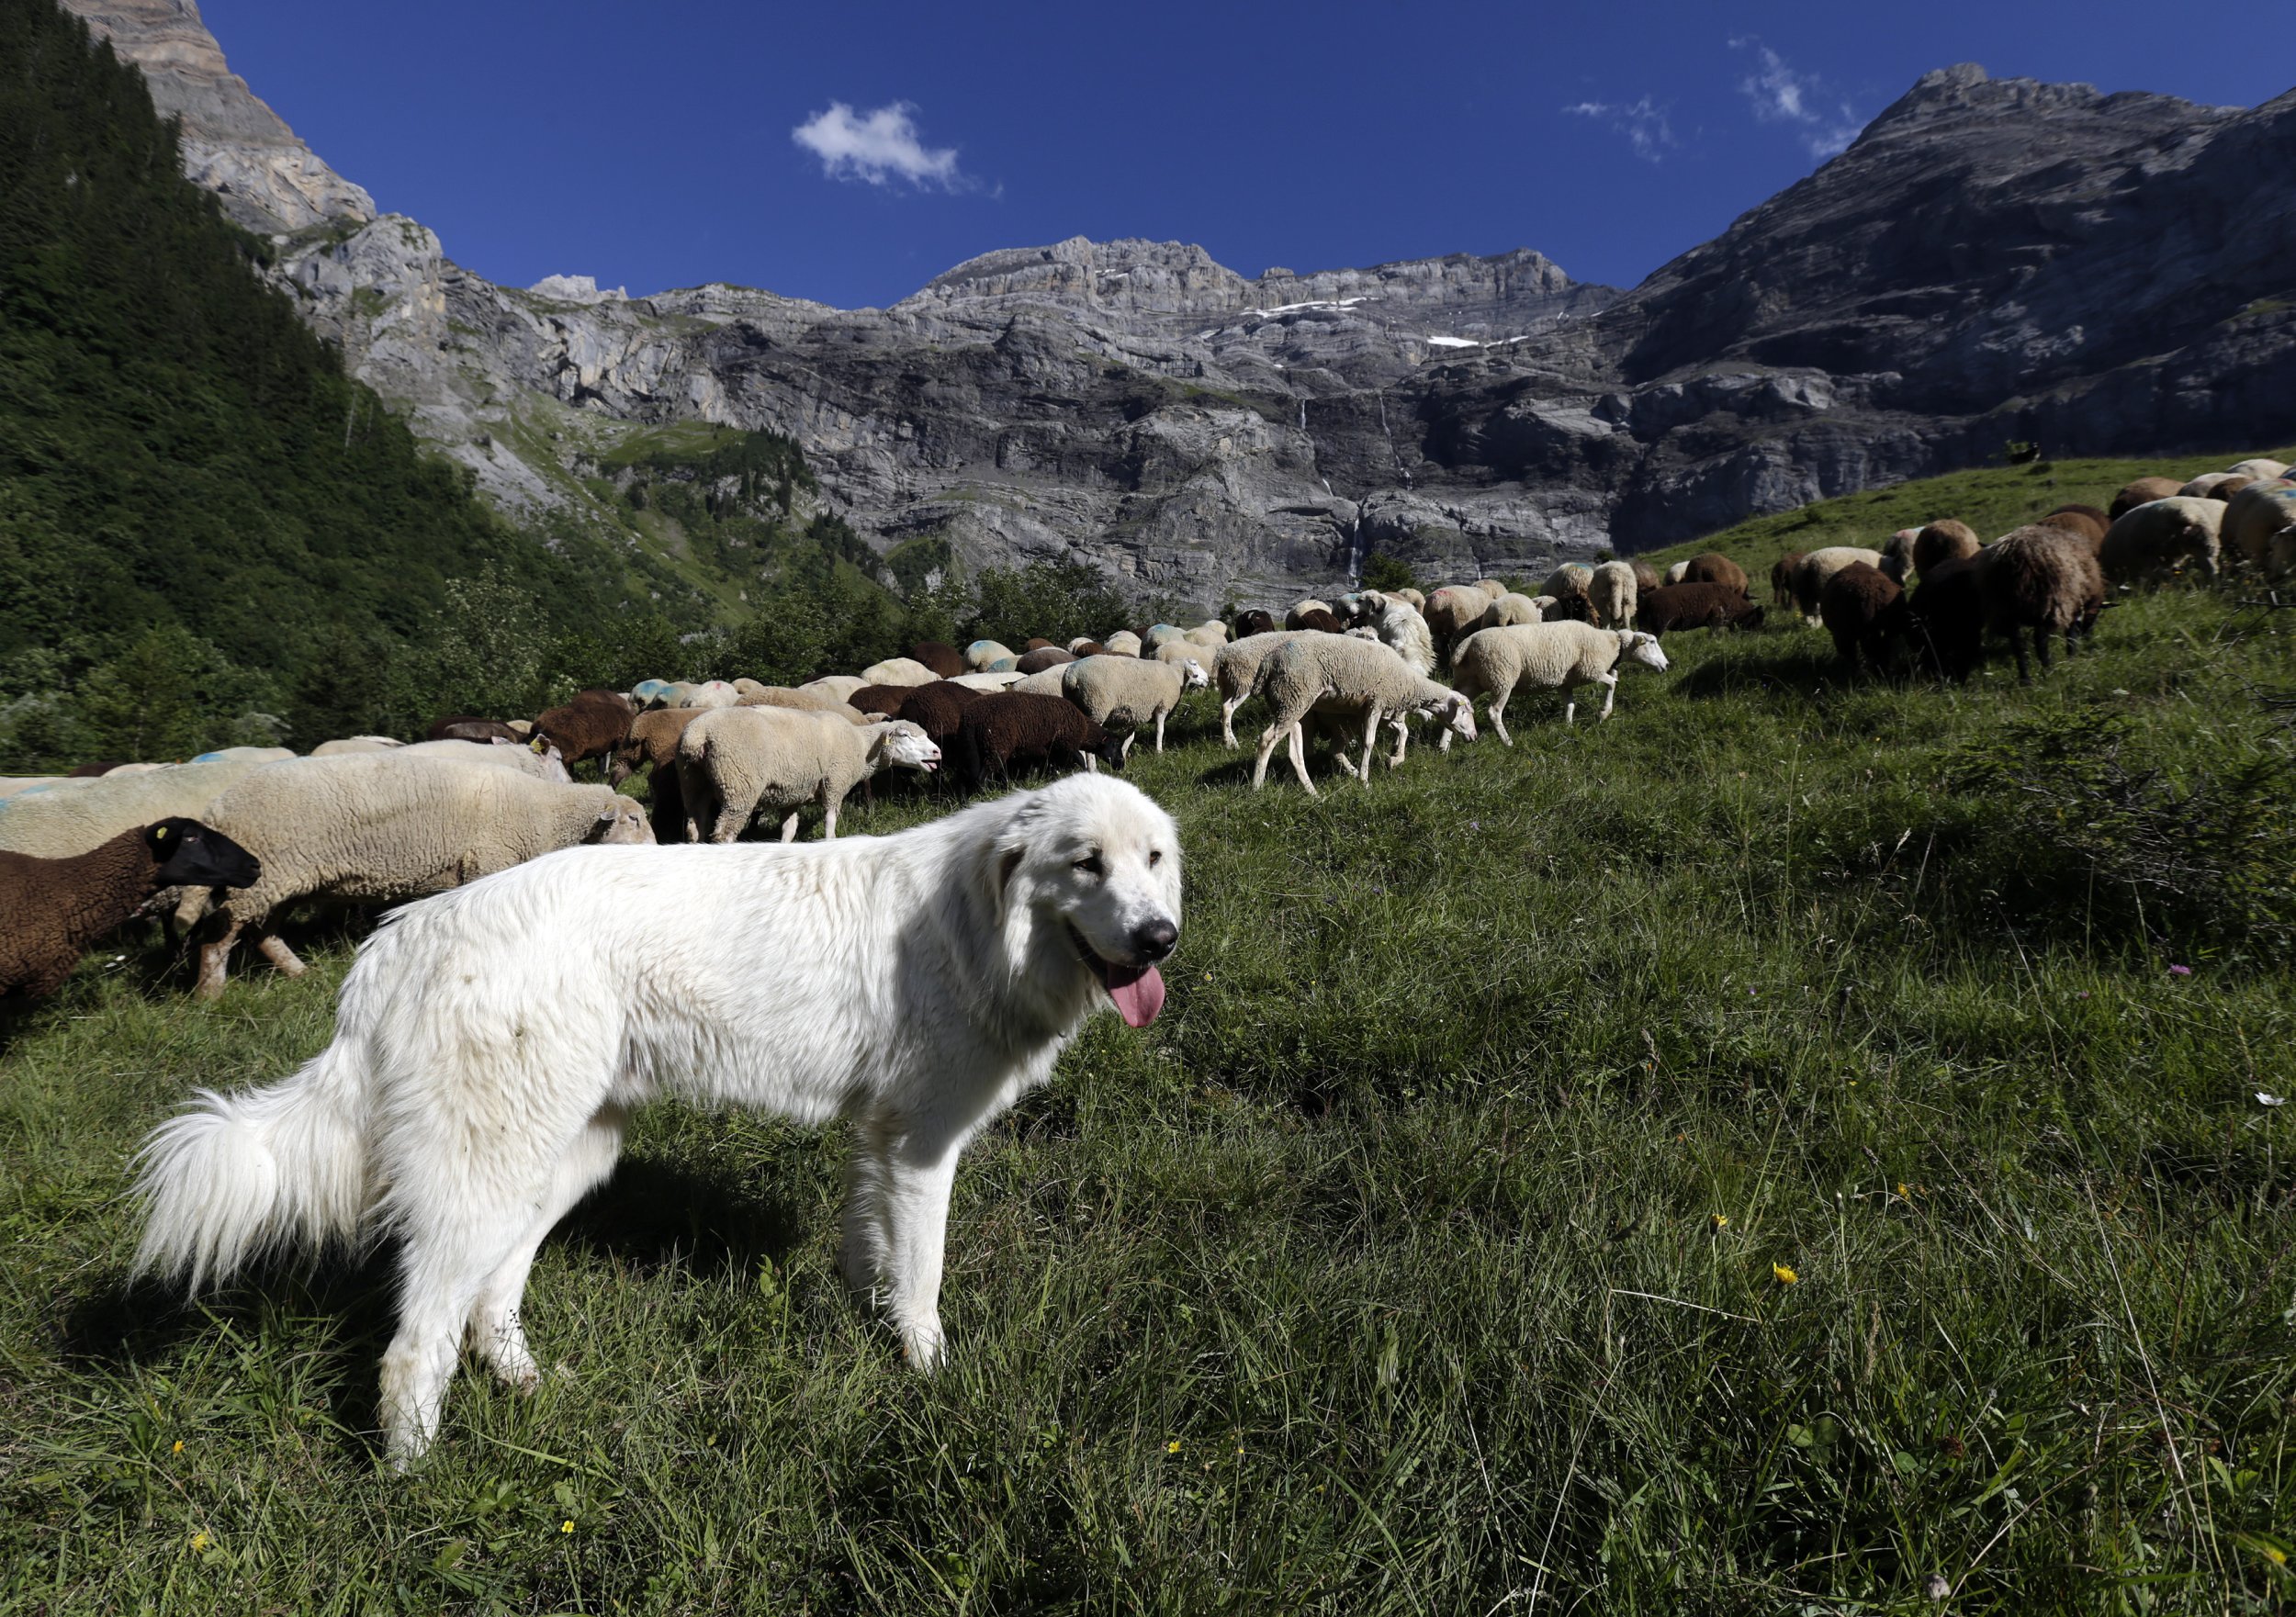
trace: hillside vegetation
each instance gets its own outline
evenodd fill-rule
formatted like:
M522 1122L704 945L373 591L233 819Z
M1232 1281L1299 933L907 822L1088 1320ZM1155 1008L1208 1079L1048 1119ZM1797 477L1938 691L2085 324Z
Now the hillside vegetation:
M944 1305L954 1365L922 1381L833 1268L845 1140L762 1118L654 1108L615 1180L545 1246L526 1302L536 1353L565 1370L529 1400L462 1375L436 1451L411 1478L376 1468L375 1364L390 1325L388 1260L270 1273L193 1308L129 1279L128 1154L197 1087L266 1083L323 1047L356 927L297 934L309 978L248 972L208 1005L156 945L95 959L0 1054L0 1611L1019 1611L2271 1612L2291 1600L2290 1107L2296 1084L2290 622L2236 587L2146 595L2107 615L2094 648L2028 689L1999 668L1964 687L1837 679L1826 637L1798 625L1669 638L1670 672L1626 671L1612 722L1563 729L1556 698L1519 702L1513 751L1485 740L1308 799L1282 777L1254 795L1204 694L1130 773L1181 822L1189 906L1163 1019L1138 1034L1103 1016L959 1173ZM1973 473L1753 522L1715 541L1766 571L1765 545L1874 536L1948 512L1998 533L2040 502L2100 498L2142 467ZM929 793L884 791L844 825L883 833L941 812Z

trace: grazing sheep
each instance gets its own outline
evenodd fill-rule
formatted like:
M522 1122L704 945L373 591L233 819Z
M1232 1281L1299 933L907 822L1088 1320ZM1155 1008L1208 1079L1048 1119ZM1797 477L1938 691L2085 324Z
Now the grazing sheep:
M1000 642L985 639L980 639L968 644L962 654L967 671L983 671L997 660L1015 657L1015 654Z
M1229 641L1228 625L1217 620L1211 620L1188 629L1183 637L1189 644L1199 647L1208 652L1214 652Z
M569 703L546 711L535 719L532 732L557 747L568 766L607 756L626 733L635 713L630 703L618 693L591 688L579 692Z
M1673 563L1663 576L1662 585L1672 585L1685 581L1690 565L1688 560Z
M1151 626L1143 637L1143 649L1151 655L1168 645L1182 643L1185 639L1185 631L1176 624L1158 623Z
M139 914L159 894L177 888L249 887L261 877L260 861L229 837L194 819L172 815L150 825L122 831L83 854L53 859L0 851L0 1006L17 1005L51 994L67 979L84 949Z
M2273 479L2260 479L2245 476L2230 476L2209 490L2206 497L2227 503L2245 488L2255 486L2261 481L2278 481Z
M1297 631L1309 626L1304 621L1309 613L1319 613L1336 619L1337 614L1333 612L1329 603L1320 600L1303 599L1294 603L1287 613L1284 625L1287 630Z
M759 707L703 714L687 726L678 743L677 770L691 838L723 844L734 841L761 810L784 809L780 840L793 840L802 806L816 802L824 811L824 840L833 840L840 805L850 789L888 766L932 771L941 753L917 724L901 719L859 730L827 714Z
M1510 592L1491 601L1475 625L1476 632L1485 628L1530 624L1542 622L1543 611L1530 597ZM1581 596L1586 594L1574 578L1565 575L1563 587Z
M1017 662L1015 671L1023 676L1031 675L1076 660L1075 654L1056 647L1045 647L1025 653Z
M2148 477L2134 480L2121 489L2110 503L2108 513L2110 520L2116 522L2130 510L2139 505L2163 499L2178 497L2182 487L2181 481L2160 477Z
M1825 546L1807 554L1795 574L1795 594L1801 614L1814 625L1818 620L1818 610L1825 584L1836 574L1853 562L1863 562L1886 571L1884 556L1876 550L1852 546Z
M568 783L571 779L557 750L546 743L538 752L534 744L482 743L456 740L421 742L398 750L394 756L443 758L519 773L536 780L555 783Z
M1908 598L1909 636L1940 676L1959 682L1966 680L1984 657L1985 601L1981 586L1983 551L1969 556L1944 560L1921 571L1920 588Z
M1641 628L1654 634L1696 629L1758 628L1764 620L1764 609L1739 592L1716 583L1684 583L1662 586L1639 601L1638 621Z
M1896 564L1896 577L1902 578L1913 568L1913 546L1920 529L1908 528L1896 531L1882 548L1885 558Z
M2276 479L2287 477L2291 468L2286 464L2264 456L2242 460L2227 469L2230 473L2259 479Z
M2212 579L2217 573L2221 543L2220 527L2229 507L2201 497L2171 497L2132 508L2114 522L2096 554L2105 577L2117 584L2158 583L2189 570Z
M1639 590L1632 565L1612 560L1594 568L1588 585L1588 593L1599 624L1613 628L1632 627L1638 603Z
M1806 557L1806 552L1787 551L1773 564L1771 574L1773 604L1786 605L1792 598L1795 578L1801 563Z
M1142 643L1139 634L1128 630L1120 630L1105 637L1103 655L1138 657L1142 648Z
M1429 628L1438 662L1447 666L1454 646L1460 638L1476 631L1494 598L1470 586L1443 586L1429 595L1423 612Z
M902 719L917 726L937 747L946 748L951 746L964 711L987 694L950 679L916 690L904 708Z
M1829 579L1820 600L1820 615L1846 672L1855 673L1862 650L1869 666L1879 672L1889 657L1894 642L1908 634L1912 621L1903 588L1895 578L1865 563L1853 563Z
M659 705L672 687L672 681L657 679L647 679L637 682L629 694L639 708L649 709Z
M2094 521L2100 532L2110 527L2111 519L2107 511L2096 506L2078 502L2072 502L2054 507L2049 514L2076 513L2087 516Z
M1734 589L1741 595L1747 594L1750 581L1743 568L1730 557L1720 553L1704 553L1692 558L1685 570L1683 581L1719 583Z
M327 741L313 748L310 756L321 757L394 750L407 745L398 739L377 736L361 736Z
M1352 637L1302 634L1283 641L1263 661L1253 690L1266 700L1274 716L1260 738L1253 776L1254 790L1260 790L1275 747L1289 738L1290 758L1300 781L1311 796L1317 794L1306 769L1304 726L1310 720L1340 735L1342 767L1367 782L1379 724L1386 723L1395 731L1396 746L1389 765L1401 765L1408 741L1407 717L1414 713L1443 718L1447 727L1472 741L1476 734L1470 700L1412 669L1390 647ZM1350 729L1359 728L1365 749L1359 769L1349 764Z
M1007 657L997 659L990 664L986 668L977 671L990 673L1018 673L1018 657Z
M197 993L210 999L223 992L229 953L242 933L252 933L264 956L286 976L300 975L304 966L268 926L273 914L291 901L309 898L352 905L392 904L449 890L546 853L587 843L650 843L642 806L606 786L558 784L422 754L418 747L394 754L298 759L249 774L208 805L208 822L262 861L260 880L212 900L208 890L195 889L178 904L176 919L189 926L213 907L201 947Z
M1599 628L1575 621L1485 630L1467 638L1455 659L1459 691L1470 697L1488 694L1491 728L1505 746L1513 743L1503 719L1505 706L1515 688L1565 691L1567 724L1575 723L1575 696L1568 695L1582 683L1598 682L1605 686L1605 700L1597 718L1606 720L1613 711L1619 666L1633 661L1663 672L1669 663L1654 634L1632 630Z
M1120 770L1124 761L1124 747L1105 729L1066 698L1009 691L985 696L964 711L951 756L954 771L964 791L976 791L985 781L993 764L999 774L1009 775L1016 768L1040 764L1050 768L1068 755L1076 756L1088 770L1104 762Z
M2178 496L2186 498L2210 498L2217 486L2240 475L2228 471L2201 474L2184 484L2178 490Z
M1362 597L1365 620L1380 642L1395 651L1414 672L1432 675L1436 664L1432 632L1420 611L1392 593L1367 590Z
M1019 651L1024 657L1030 652L1054 646L1055 643L1046 637L1038 636L1029 638Z
M1414 588L1406 587L1385 592L1408 601L1416 610L1424 612L1426 598L1423 592Z
M846 703L851 710L868 717L884 718L898 718L910 695L923 685L900 684L870 686L856 691L848 698Z
M797 688L802 691L824 694L843 702L858 691L868 687L870 682L857 676L846 675L830 675L807 681Z
M427 729L425 738L429 740L459 740L484 743L499 740L515 743L522 738L502 721L468 715L452 715L437 718Z
M1062 696L1065 675L1064 671L1066 664L1024 677L1002 689L1027 693Z
M0 798L0 850L47 858L66 858L87 852L123 832L172 817L202 819L209 803L224 791L268 763L237 758L174 766L132 776L112 775L67 786L59 784Z
M1576 562L1559 564L1549 575L1538 592L1544 594L1560 594L1567 586L1574 584L1578 589L1590 592L1594 569L1587 564Z
M799 711L830 713L858 726L874 723L880 715L862 712L846 702L834 700L825 693L790 688L764 686L751 682L751 689L744 694L737 707L773 707ZM864 691L883 691L900 696L918 688L887 687L866 687Z
M1629 559L1627 565L1633 569L1638 595L1659 589L1664 582L1657 569L1647 561L1638 557Z
M1223 744L1233 750L1239 744L1232 728L1232 714L1251 697L1263 662L1279 645L1297 636L1298 631L1268 631L1237 639L1215 655L1212 679L1221 700L1221 725Z
M2107 532L2107 525L2084 511L2065 510L2054 511L2037 520L2039 524L2054 527L2079 537L2094 550L2100 549Z
M940 677L934 669L907 657L894 657L873 664L862 670L861 677L868 684L878 686L913 687L929 683ZM1010 653L1001 653L1008 658Z
M1974 560L1986 627L2009 638L2022 682L2031 678L2021 630L2033 630L2034 648L2044 673L2050 668L2048 640L2051 633L2062 634L2068 655L2074 650L2076 635L2088 634L2104 607L2104 581L2098 558L2086 543L2055 528L2031 524L1998 539Z
M1335 614L1327 610L1313 610L1303 613L1295 613L1288 622L1288 626L1292 629L1324 633L1336 634L1344 633L1345 627Z
M1508 586L1502 580L1490 578L1483 578L1474 581L1472 588L1480 591L1490 600L1495 600L1508 592Z
M968 673L958 676L951 681L979 692L989 693L1009 689L1024 681L1026 677L1016 668L1011 670Z
M637 715L628 735L609 761L607 781L619 789L639 768L650 768L648 817L655 839L662 844L685 840L687 819L675 766L678 743L686 725L701 713L714 709L657 709Z
M1123 748L1127 757L1135 733L1154 722L1157 753L1163 752L1165 719L1187 690L1207 688L1210 680L1201 662L1190 654L1175 662L1095 657L1077 660L1063 669L1063 694L1097 723L1112 731L1120 726L1124 729Z
M1263 609L1251 609L1237 613L1230 643L1257 634L1277 632L1277 626L1272 613Z
M2250 567L2266 565L2272 539L2296 522L2296 487L2284 482L2259 483L2240 491L2225 508L2220 529L2223 546Z
M929 668L937 675L945 679L969 671L963 655L956 648L944 643L928 641L916 644L910 648L909 658Z
M1067 648L1074 657L1098 655L1113 655L1099 642L1089 637L1080 637L1071 643Z
M1539 622L1576 621L1592 625L1595 623L1597 613L1592 596L1575 578L1567 578L1552 591L1534 599L1541 614ZM1506 626L1492 624L1484 626Z
M724 708L732 706L739 700L739 691L728 681L710 680L702 682L684 681L673 683L659 700L659 705L672 707Z
M1208 667L1216 655L1216 648L1207 648L1184 639L1168 641L1155 648L1144 660L1172 665L1192 662Z
M93 783L94 777L0 777L0 801L26 793L36 794L58 788L69 789Z
M1913 570L1925 579L1932 570L1947 562L1975 556L1982 546L1978 535L1965 523L1951 518L1930 522L1917 534L1912 552Z

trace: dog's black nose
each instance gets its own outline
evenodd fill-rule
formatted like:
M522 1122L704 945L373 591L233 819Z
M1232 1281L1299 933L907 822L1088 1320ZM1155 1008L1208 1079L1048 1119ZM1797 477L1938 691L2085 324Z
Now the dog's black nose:
M1160 960L1171 953L1176 943L1178 929L1171 920L1161 918L1135 929L1131 939L1134 949L1149 961Z

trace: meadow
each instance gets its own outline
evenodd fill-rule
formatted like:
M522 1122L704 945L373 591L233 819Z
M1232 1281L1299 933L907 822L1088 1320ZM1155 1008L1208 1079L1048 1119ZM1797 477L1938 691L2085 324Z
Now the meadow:
M2288 1609L2296 1387L2290 1108L2296 1084L2290 620L2252 585L2137 598L2105 615L2093 649L2028 689L2001 663L1966 686L1837 677L1826 637L1779 614L1759 633L1669 637L1670 672L1626 671L1610 723L1563 728L1558 697L1518 699L1512 751L1485 739L1308 799L1282 774L1255 795L1199 694L1164 756L1136 752L1128 773L1180 819L1188 907L1163 1018L1141 1033L1097 1016L1044 1090L977 1143L958 1179L944 1305L953 1365L922 1380L835 1275L842 1136L665 1106L645 1117L617 1177L546 1243L526 1299L529 1336L557 1375L523 1399L465 1370L434 1454L411 1477L377 1466L375 1362L389 1331L388 1255L270 1272L195 1305L129 1280L129 1155L194 1088L265 1083L322 1047L359 925L320 921L294 937L310 977L246 969L209 1005L156 941L96 956L0 1052L0 1611L1599 1612L2257 1612ZM1974 472L1763 520L1711 541L1763 575L1773 554L1960 513L1988 533L2151 464ZM907 791L848 813L848 834L891 831L938 811Z

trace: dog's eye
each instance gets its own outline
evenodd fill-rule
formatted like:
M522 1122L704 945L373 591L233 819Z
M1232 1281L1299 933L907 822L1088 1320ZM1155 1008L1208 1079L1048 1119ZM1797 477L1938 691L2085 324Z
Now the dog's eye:
M1105 872L1102 858L1097 852L1076 861L1074 868L1082 872L1097 878Z
M1164 856L1162 850L1152 850L1149 856L1148 862L1152 868L1160 864Z

